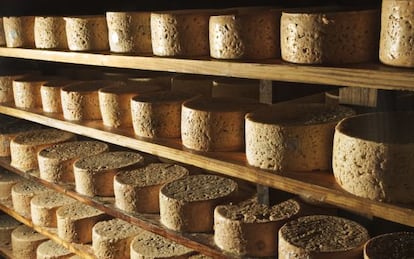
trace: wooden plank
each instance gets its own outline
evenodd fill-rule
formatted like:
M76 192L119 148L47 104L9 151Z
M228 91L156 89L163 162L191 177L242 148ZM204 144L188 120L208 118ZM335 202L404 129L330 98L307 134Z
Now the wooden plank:
M344 191L337 185L331 172L306 172L300 173L292 172L281 174L277 174L249 166L246 161L245 154L241 152L211 152L205 153L186 150L181 144L180 139L163 139L151 140L134 137L133 129L111 130L103 126L102 121L91 121L76 123L63 120L61 115L44 115L41 110L26 111L4 105L0 107L0 112L5 114L40 123L49 126L97 139L103 140L107 142L159 156L180 162L192 165L229 176L278 189L295 194L298 194L349 210L378 217L414 227L414 205L398 205L373 201L355 196Z
M175 72L237 77L268 80L316 84L334 85L396 90L414 90L414 75L413 70L401 68L389 67L378 63L360 64L345 67L319 66L308 66L293 64L289 64L280 60L265 60L260 63L252 62L240 62L216 60L207 57L195 59L187 59L169 58L149 56L131 56L108 53L81 53L66 51L57 51L33 49L9 48L0 48L0 56L58 62L124 68Z

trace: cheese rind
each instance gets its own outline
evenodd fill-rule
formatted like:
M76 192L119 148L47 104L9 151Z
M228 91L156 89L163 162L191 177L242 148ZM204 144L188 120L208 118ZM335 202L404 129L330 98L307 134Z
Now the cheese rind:
M36 16L34 22L34 36L35 44L36 48L45 49L68 49L65 27L65 22L63 17L53 16Z
M17 213L25 217L31 217L31 208L30 204L31 200L35 195L50 191L49 189L35 182L26 181L22 181L15 184L12 188L11 193L13 208Z
M48 240L46 237L27 226L23 225L18 227L14 230L11 235L13 255L16 258L36 258L36 250L39 245L47 240Z
M377 258L389 259L410 258L414 253L414 233L410 232L396 232L394 233L389 233L380 235L375 237L371 239L365 244L364 249L364 259L372 259Z
M0 216L0 245L5 246L7 246L11 244L11 234L14 229L15 229L22 224L21 223L10 216L5 214L1 215Z
M10 73L5 73L1 75L0 76L0 103L12 103L14 102L13 89L13 81L20 78L25 76L25 73L13 72L8 72Z
M13 90L14 102L16 107L29 109L32 108L37 108L42 107L42 103L40 89L43 84L52 79L47 77L31 76L24 77L13 80Z
M36 251L36 259L65 259L69 258L73 256L73 253L63 246L59 244L52 240L49 240L39 245Z
M45 112L54 113L62 113L61 93L61 89L67 85L68 85L74 82L73 81L64 79L56 79L58 80L53 80L42 84L40 88L40 93L43 111Z
M3 21L3 17L0 17L0 46L5 46L6 44L4 29Z
M2 157L6 157L11 155L10 148L10 143L13 138L22 133L40 129L43 126L28 121L20 120L15 120L11 119L10 121L6 122L2 122L0 128L0 156Z
M50 227L57 228L56 210L61 207L65 205L70 204L75 202L75 200L63 194L52 192L45 192L34 195L30 202L31 216L32 221L34 225L45 227Z
M16 174L3 169L4 170L0 170L0 200L5 200L10 198L11 196L11 190L14 185L19 182L23 180L24 179L20 176Z
M35 16L13 16L11 17L3 17L3 22L6 44L7 47L16 47L33 48L35 47L34 38L34 24Z

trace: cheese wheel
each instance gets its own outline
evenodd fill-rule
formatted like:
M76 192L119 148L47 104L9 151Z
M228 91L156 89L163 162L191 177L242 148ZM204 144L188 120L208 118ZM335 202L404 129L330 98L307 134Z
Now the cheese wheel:
M362 226L357 223L350 220L333 216L317 215L298 218L288 222L279 230L278 258L282 259L301 258L333 258L344 259L361 258L363 253L363 247L365 243L369 238L368 231Z
M62 113L61 93L61 89L66 86L72 83L73 83L73 81L65 79L55 79L57 80L52 80L42 84L40 88L40 92L42 107L44 112L55 113Z
M27 181L26 180L15 184L11 190L11 194L13 206L14 211L21 215L25 217L30 217L31 213L31 208L30 204L31 200L35 195L43 193L50 191L50 190L42 185L35 182Z
M184 167L178 165L163 163L151 163L144 167L133 170L123 171L117 174L114 179L114 185L115 203L117 207L125 211L131 212L148 213L159 213L159 191L164 184L178 179L188 175L189 171Z
M335 126L342 118L355 114L352 110L348 108L337 106L329 106L321 104L291 104L293 105L275 106L271 106L267 108L250 113L246 117L246 157L249 164L258 167L275 171L302 171L327 170L331 168L332 150L332 144Z
M61 207L56 211L57 223L57 231L59 238L60 238L68 242L79 243L83 244L86 243L90 243L92 240L92 229L95 224L100 221L107 220L109 216L98 210L92 207L79 202L75 202Z
M34 22L34 36L35 44L36 48L45 49L68 49L65 27L65 22L63 17L55 16L36 16Z
M68 120L78 121L85 120L98 120L102 119L102 118L99 106L99 99L98 90L105 87L114 86L119 86L123 84L117 81L95 80L93 81L88 81L76 83L66 86L61 89L61 98L63 114L64 118Z
M50 182L66 182L74 183L73 163L80 158L98 154L108 151L109 147L106 143L95 141L74 141L54 145L42 150L38 153L38 158L40 178Z
M412 180L414 176L414 157L412 151L414 147L414 112L391 112L389 113L379 113L365 114L348 118L341 121L337 126L335 130L333 149L333 173L338 184L345 190L355 195L374 200L389 202L410 203L414 202L414 183Z
M173 242L166 238L162 236L146 231L141 231L132 241L130 247L131 255L130 259L158 258L181 259L188 258L194 251L180 244Z
M124 169L136 168L142 166L144 159L141 155L135 152L117 151L115 152L107 152L82 158L78 160L74 163L74 171L76 190L78 193L89 196L114 196L114 186L113 179L117 172Z
M214 238L216 245L225 251L238 255L259 257L272 256L276 256L278 251L277 243L278 237L278 231L287 221L293 217L297 216L300 211L300 204L294 200L289 200L270 207L266 205L257 203L257 201L248 200L248 202L244 202L239 205L223 205L215 207L214 218Z
M138 86L140 87L145 86L152 87L156 87L158 92L158 88L160 88L163 90L167 91L171 90L171 81L173 76L167 73L149 73L151 74L147 74L136 76L137 75L130 76L127 80L127 85L134 86Z
M92 245L94 252L95 256L99 258L128 259L130 258L130 245L133 238L143 230L138 227L127 222L119 219L114 219L107 221L102 221L94 225L92 232Z
M13 231L11 235L13 255L16 258L36 258L36 250L39 245L49 239L38 232L25 225L23 225L18 227Z
M23 72L13 71L11 72L2 72L0 75L0 103L14 103L13 88L13 81L20 78L25 76L27 74Z
M0 216L0 245L5 246L9 246L11 243L11 235L12 231L21 225L21 223L10 216L5 214L1 215Z
M37 194L32 198L30 202L31 214L31 218L34 225L45 227L50 227L57 228L56 210L61 207L65 205L70 204L75 202L75 200L63 194L55 192L42 192L44 193Z
M19 17L15 16L10 17L3 17L3 23L5 35L6 45L8 47L16 47L33 48L35 47L34 40L34 24L35 16L21 16Z
M411 40L414 30L411 24L414 22L414 7L410 1L388 0L386 1L382 1L381 18L381 30L380 37L379 58L381 62L388 65L406 67L414 67L414 42Z
M108 30L106 22L106 19L104 15L89 15L91 16L65 17L64 16L66 33L68 44L68 48L73 51L88 51L107 50L109 49L108 34Z
M106 12L106 19L108 27L109 39L109 44L111 52L126 53L134 53L138 54L147 53L152 53L151 32L151 12Z
M24 179L20 176L14 173L10 172L5 169L1 169L3 170L0 170L0 200L6 200L10 198L11 196L11 190L14 185L19 182L23 180Z
M37 247L36 254L36 259L65 259L70 258L74 255L68 249L52 240L50 240L44 242Z
M364 259L392 259L409 258L414 255L414 232L397 232L395 233L389 233L377 236L371 239L365 244L364 249Z
M195 75L177 75L172 78L171 83L171 90L173 91L186 92L195 95L201 95L207 97L211 97L212 89L212 78L207 76Z
M159 197L160 201L160 217L161 223L170 229L182 232L209 232L213 230L214 212L214 208L218 205L227 202L237 191L237 183L230 179L213 175L195 175L191 176L187 176L166 184L161 188Z
M159 56L204 56L209 55L208 26L210 15L214 14L217 11L209 10L181 10L177 11L173 11L155 12L151 13L151 34L153 54Z
M378 9L366 10L341 10L317 8L313 10L298 10L286 11L282 13L281 22L281 56L283 60L295 63L308 64L340 64L366 62L375 60L378 54L379 18Z
M161 92L145 94L132 98L131 103L132 120L134 132L137 136L151 138L161 137L166 138L176 138L180 137L181 110L181 106L184 101L192 97L190 94L178 92L165 91Z
M236 98L197 98L183 103L182 107L181 130L182 144L188 148L200 151L234 151L244 149L244 117L248 112L256 109L260 106L255 100Z
M32 108L38 108L42 107L42 102L40 90L41 86L45 83L53 79L54 78L42 76L27 76L13 80L13 90L14 102L16 107L29 109Z
M22 133L13 138L10 143L11 161L11 165L19 169L19 170L26 171L38 168L37 153L41 150L54 144L69 141L75 139L76 136L72 133L67 132L55 129L43 129L39 130L35 130Z
M260 59L275 58L280 56L280 41L279 37L281 12L277 10L264 8L254 8L241 11L237 11L237 9L229 14L211 16L209 22L209 30L210 56L214 58L223 59Z
M150 86L141 85L133 86L129 85L124 87L109 87L103 88L99 90L99 101L100 109L102 116L103 124L107 126L117 128L121 127L130 128L132 127L131 109L131 105L130 103L132 98L141 94L154 91L161 90L161 88L155 85L150 87Z
M254 99L259 100L260 84L259 80L246 79L226 78L221 78L213 80L212 97L235 97L250 98Z
M6 44L4 29L3 22L3 17L0 17L0 46L5 46Z

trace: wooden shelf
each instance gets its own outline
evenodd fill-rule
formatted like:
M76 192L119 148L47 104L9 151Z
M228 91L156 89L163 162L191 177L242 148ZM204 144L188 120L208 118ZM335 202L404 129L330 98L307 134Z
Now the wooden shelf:
M229 176L292 193L301 195L348 210L378 217L414 227L414 205L398 205L373 201L355 196L344 191L337 185L331 172L292 172L281 174L277 174L252 167L248 165L243 152L219 152L199 153L183 148L179 139L167 139L149 140L135 137L132 129L114 130L104 127L101 121L88 121L80 123L65 121L61 115L54 115L43 113L40 109L27 111L10 106L2 105L0 109L0 113L31 121L111 143L165 158L192 165Z
M360 64L340 67L326 66L313 66L290 64L279 60L271 60L246 62L217 60L209 58L180 59L149 56L131 56L109 53L84 53L65 51L57 51L33 49L11 48L2 47L0 50L0 56L18 58L89 65L136 69L165 71L235 77L304 83L373 88L379 89L400 90L414 90L414 70L410 69L389 67L378 63Z
M11 200L2 200L0 203L0 209L20 222L30 227L57 243L65 247L72 252L86 259L96 259L96 258L91 247L87 245L71 243L63 240L57 236L57 228L50 228L42 227L34 225L30 219L23 216L14 211Z

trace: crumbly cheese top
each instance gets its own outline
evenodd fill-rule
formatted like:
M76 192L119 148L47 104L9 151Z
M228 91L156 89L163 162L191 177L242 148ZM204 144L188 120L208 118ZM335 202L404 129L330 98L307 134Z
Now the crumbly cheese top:
M72 133L67 132L56 129L43 129L41 130L36 130L27 132L20 134L13 139L12 142L22 145L39 145L52 143L65 141L75 137L76 136Z
M44 242L38 246L37 250L37 254L38 253L42 255L54 256L55 257L59 256L70 255L71 253L68 249L61 245L51 240ZM49 257L52 258L54 257Z
M31 200L31 204L35 204L35 205L44 207L49 208L51 208L68 204L74 203L75 201L74 199L70 197L60 193L54 192L50 191L52 192L47 192L35 195Z
M75 202L67 205L65 205L59 208L56 212L57 217L64 218L69 218L73 220L81 219L100 215L104 214L103 212L95 208L79 202Z
M116 169L131 166L137 164L143 164L144 159L139 153L133 152L119 151L114 152L108 152L82 158L76 161L74 165L74 168L82 169L83 170L100 171Z
M398 232L394 233L391 233L378 236L372 239L366 244L365 248L365 252L368 257L369 258L388 259L392 258L396 259L403 258L411 258L414 254L414 232Z
M68 142L54 145L42 150L39 154L39 156L54 159L58 159L65 160L78 157L82 157L97 154L109 149L108 145L105 143L97 141L75 141L71 142Z
M134 225L122 220L118 219L111 219L113 220L105 221L101 221L94 225L93 229L94 233L100 235L100 238L108 238L106 239L121 238L119 239L130 237L136 235L144 230L142 230L142 229L137 226Z

